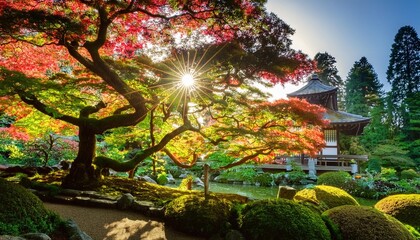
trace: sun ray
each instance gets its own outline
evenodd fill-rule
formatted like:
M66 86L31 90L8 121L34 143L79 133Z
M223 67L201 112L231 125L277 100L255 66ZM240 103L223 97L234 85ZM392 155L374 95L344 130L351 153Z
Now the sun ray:
M165 75L159 78L156 83L150 86L150 89L162 89L160 93L162 97L150 107L149 112L157 106L166 102L169 108L174 108L179 110L181 115L188 114L189 104L195 99L200 102L205 103L213 100L212 92L217 91L213 86L212 77L206 74L212 70L211 62L227 45L223 45L215 51L212 55L208 57L210 48L205 49L201 55L197 49L190 56L190 52L182 54L175 54L175 59L160 63L162 67L142 63L142 65L155 72L163 73Z

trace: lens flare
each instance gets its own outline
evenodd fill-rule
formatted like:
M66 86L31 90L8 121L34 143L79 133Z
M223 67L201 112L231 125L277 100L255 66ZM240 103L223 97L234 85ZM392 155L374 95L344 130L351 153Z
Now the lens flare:
M181 78L181 82L184 87L188 88L192 88L194 86L195 82L194 76L190 73L188 73L184 74Z

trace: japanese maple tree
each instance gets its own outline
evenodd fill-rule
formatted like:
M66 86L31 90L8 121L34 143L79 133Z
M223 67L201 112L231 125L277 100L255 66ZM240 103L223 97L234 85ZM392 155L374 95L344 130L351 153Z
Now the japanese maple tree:
M292 29L274 15L265 12L263 0L195 0L191 1L157 0L32 0L4 1L0 2L0 90L0 96L7 96L1 104L2 110L10 112L10 105L20 101L26 104L20 111L29 107L53 118L78 127L79 145L78 153L69 173L63 181L63 186L77 188L85 187L97 183L99 170L95 172L94 159L98 168L111 167L125 172L156 152L163 150L176 159L169 146L180 138L189 139L194 136L218 143L232 141L236 154L252 159L262 154L270 154L275 149L287 149L312 152L319 148L320 134L317 124L321 124L319 109L314 109L304 102L289 102L265 103L261 100L265 96L253 84L258 83L268 86L298 80L312 69L313 65L305 55L290 48ZM95 156L96 136L116 128L129 126L140 126L149 134L150 142L132 160L122 163L110 158ZM190 74L195 81L195 85L188 86L180 84L181 74ZM253 139L252 145L246 141ZM295 144L285 144L289 141Z

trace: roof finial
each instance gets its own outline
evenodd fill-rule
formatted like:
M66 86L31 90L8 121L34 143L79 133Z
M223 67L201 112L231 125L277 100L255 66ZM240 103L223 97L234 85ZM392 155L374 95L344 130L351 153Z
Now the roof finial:
M317 73L313 73L312 75L312 79L310 80L319 80L318 75Z

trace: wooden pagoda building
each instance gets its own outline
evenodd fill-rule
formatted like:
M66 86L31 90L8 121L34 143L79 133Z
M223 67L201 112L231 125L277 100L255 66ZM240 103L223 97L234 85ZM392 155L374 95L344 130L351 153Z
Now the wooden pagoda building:
M370 118L357 115L338 110L337 95L338 87L333 87L322 83L315 73L307 84L298 90L287 95L290 98L294 97L307 100L310 103L320 105L326 109L324 118L329 120L329 126L323 130L325 139L326 146L319 154L316 158L307 158L302 156L298 157L290 157L280 156L271 164L266 164L261 167L264 171L289 170L285 159L292 159L300 165L302 169L310 172L323 171L336 171L340 170L347 171L354 173L358 171L357 165L362 161L368 161L367 155L344 155L340 154L339 141L340 133L356 136L361 134L365 126L370 122ZM357 162L356 168L352 168L351 164L352 160Z
M338 88L326 85L322 83L316 74L315 74L307 84L300 89L287 95L289 98L294 97L307 100L309 103L323 106L327 110L323 117L330 121L328 128L324 129L324 133L326 146L320 154L323 155L339 155L340 153L339 145L338 145L340 133L343 133L347 135L360 135L363 131L364 127L370 122L370 118L368 118L338 110L337 93Z

